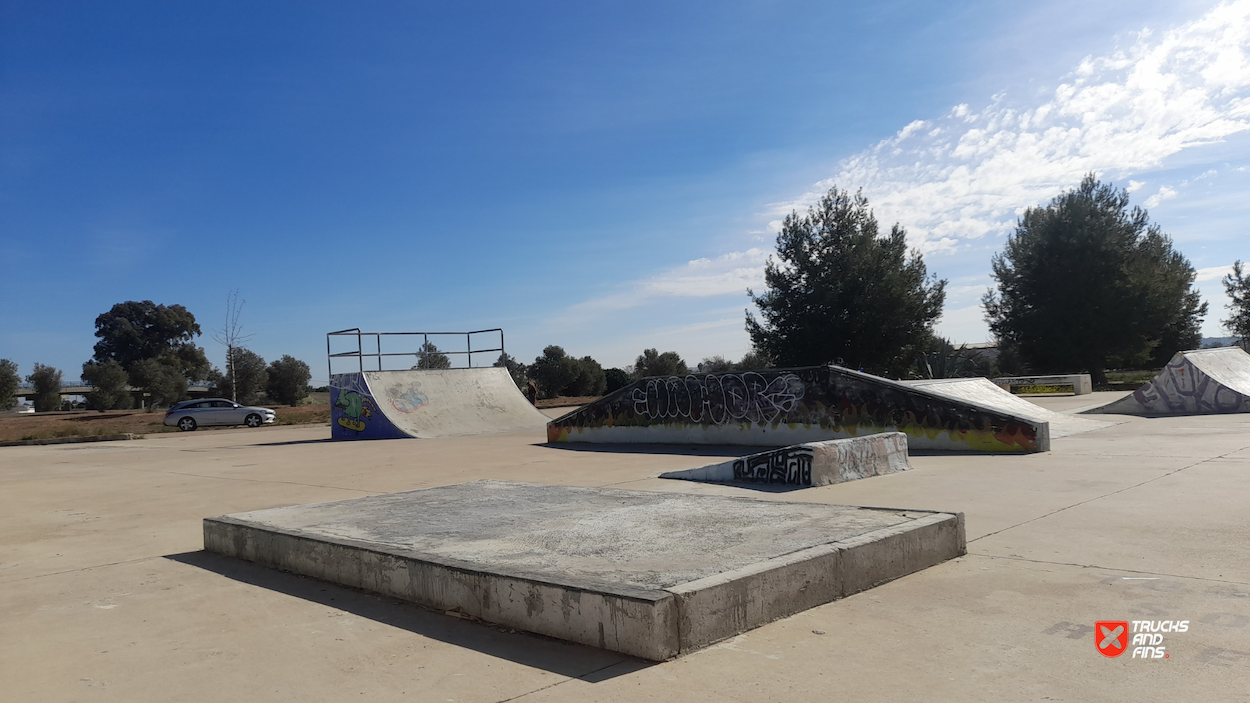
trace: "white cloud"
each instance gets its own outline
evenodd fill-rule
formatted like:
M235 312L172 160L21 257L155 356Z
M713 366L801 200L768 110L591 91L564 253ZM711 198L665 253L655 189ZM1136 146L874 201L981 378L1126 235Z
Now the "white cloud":
M1009 104L1000 97L978 113L961 103L924 133L915 121L889 139L841 162L839 172L796 199L775 204L773 217L805 208L834 185L852 190L862 187L883 223L901 222L909 231L909 240L924 252L955 250L968 241L1010 230L1022 206L1041 205L1091 172L1115 179L1160 166L1165 158L1191 147L1216 142L1250 129L1250 0L1218 5L1207 14L1156 39L1144 32L1133 47L1107 56L1086 58L1046 102L1035 106ZM1147 203L1155 205L1177 194L1165 186ZM1137 191L1146 183L1130 180L1129 191Z
M1146 183L1141 181L1131 180L1130 179L1129 184L1125 190L1130 193L1136 192L1146 185Z
M1145 207L1148 209L1156 207L1162 202L1177 197L1177 190L1167 186L1161 186L1157 193L1148 198L1144 203Z
M1232 265L1220 266L1197 269L1196 274L1196 282L1202 282L1214 280L1219 280L1232 273Z

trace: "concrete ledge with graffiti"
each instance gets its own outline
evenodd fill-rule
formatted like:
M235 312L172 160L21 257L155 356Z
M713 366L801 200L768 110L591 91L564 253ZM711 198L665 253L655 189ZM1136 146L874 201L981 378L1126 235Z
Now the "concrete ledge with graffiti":
M712 444L783 446L887 432L904 432L911 448L995 452L1034 452L1050 450L1049 424L936 393L834 365L727 374L698 374L642 379L548 424L548 442Z
M729 461L693 469L663 473L661 478L708 482L742 482L805 486L821 486L903 471L910 469L906 434L894 432L860 437L800 444L750 455Z
M1178 352L1161 372L1129 396L1113 403L1083 412L1097 414L1161 415L1182 414L1217 414L1250 412L1250 354L1237 347L1218 348Z

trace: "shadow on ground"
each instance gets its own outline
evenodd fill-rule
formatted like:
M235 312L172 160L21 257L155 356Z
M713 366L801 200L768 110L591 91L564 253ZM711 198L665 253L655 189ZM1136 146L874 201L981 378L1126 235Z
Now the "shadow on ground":
M706 456L714 458L734 458L776 449L782 445L747 446L743 445L681 445L659 444L619 444L597 443L561 443L539 442L534 445L566 451L601 453L639 454L659 454L694 456Z
M551 673L595 683L645 669L655 663L629 656L485 623L465 620L413 604L294 574L279 571L203 551L197 551L164 556L169 560L202 569L239 582L259 587L346 612L429 638Z

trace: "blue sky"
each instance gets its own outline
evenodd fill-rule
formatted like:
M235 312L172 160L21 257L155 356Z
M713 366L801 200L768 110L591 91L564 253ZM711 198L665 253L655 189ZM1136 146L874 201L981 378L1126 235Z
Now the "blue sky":
M324 380L324 332L351 327L382 330L506 329L508 351L528 362L548 343L622 367L646 347L676 350L692 362L714 353L736 358L749 347L741 321L782 217L832 186L864 189L884 225L901 222L951 292L939 330L958 341L985 341L977 300L989 282L989 261L1022 208L1043 203L1090 171L1130 189L1196 267L1212 309L1203 332L1219 336L1225 301L1218 279L1235 258L1249 259L1250 181L1250 0L1221 4L1182 1L993 3L495 3L26 3L0 4L0 250L11 278L0 314L0 358L57 365L73 378L92 353L94 318L118 301L145 299L188 306L206 331L201 342L219 366L225 354L208 333L223 323L226 295L239 290L252 348L268 360L292 353Z

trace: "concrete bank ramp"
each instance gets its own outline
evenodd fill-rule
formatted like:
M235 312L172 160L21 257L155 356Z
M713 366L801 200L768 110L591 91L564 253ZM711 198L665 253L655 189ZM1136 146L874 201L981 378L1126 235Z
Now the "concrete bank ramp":
M1048 421L967 400L949 397L923 386L913 386L831 365L788 369L647 378L631 383L618 391L552 421L548 426L548 442L707 444L785 446L887 432L906 433L909 448L987 452L1034 452L1050 450L1050 438Z
M757 453L729 461L692 469L661 473L660 478L707 482L739 482L807 486L822 486L903 471L910 469L906 434L893 432L859 437L808 443Z
M372 371L334 375L331 380L332 439L430 438L530 430L541 432L549 419L532 406L515 385L506 369L490 367L436 370Z
M1007 391L985 378L959 378L955 379L942 379L903 381L907 386L920 387L948 398L967 401L1037 421L1049 423L1051 439L1105 428L1120 423L1087 418L1048 410L1015 395Z
M1217 414L1250 412L1250 355L1236 346L1178 352L1160 373L1129 396L1104 406L1084 411L1093 414L1162 415L1181 414Z

